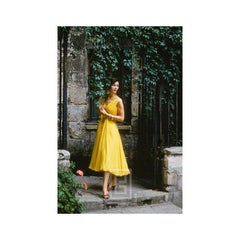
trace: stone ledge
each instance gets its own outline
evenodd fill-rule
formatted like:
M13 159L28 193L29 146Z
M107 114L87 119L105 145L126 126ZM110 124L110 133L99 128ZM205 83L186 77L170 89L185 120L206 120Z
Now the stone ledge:
M165 148L164 151L165 154L168 155L182 155L182 147L180 147L176 146L176 147Z
M118 128L119 130L130 131L132 130L132 126L130 125L118 125ZM97 126L99 125L95 124L86 124L86 130L97 130Z

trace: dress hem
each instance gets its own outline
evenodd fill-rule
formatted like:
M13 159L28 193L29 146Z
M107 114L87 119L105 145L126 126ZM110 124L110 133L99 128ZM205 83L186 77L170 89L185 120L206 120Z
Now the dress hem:
M129 169L128 171L125 172L127 173L120 174L115 172L115 171L103 169L101 170L97 170L90 167L88 168L96 172L108 172L114 175L119 177L124 176L126 176L130 174L130 173Z

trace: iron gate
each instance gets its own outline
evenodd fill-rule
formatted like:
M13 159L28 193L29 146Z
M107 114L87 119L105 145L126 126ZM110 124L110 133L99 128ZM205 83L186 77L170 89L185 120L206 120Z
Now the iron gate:
M171 109L170 102L170 96L168 87L164 83L163 81L159 80L155 88L154 97L152 100L152 106L151 110L145 110L145 105L148 104L146 99L144 96L146 93L146 88L143 86L141 90L139 110L140 115L139 118L139 135L137 159L134 167L138 177L146 180L152 187L161 189L163 186L163 150L165 147L176 146L182 146L182 83L176 83L176 93L173 97L175 102L174 109ZM167 97L166 102L162 102L163 91Z

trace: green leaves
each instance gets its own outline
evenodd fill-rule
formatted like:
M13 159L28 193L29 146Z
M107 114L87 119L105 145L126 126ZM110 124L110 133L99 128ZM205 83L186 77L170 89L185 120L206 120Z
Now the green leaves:
M72 170L74 166L72 162L70 170L65 168L60 165L58 167L58 213L81 213L83 209L82 205L79 201L75 196L77 189L79 189L83 187L81 183L80 183L76 180L76 176L73 174Z
M79 27L79 31L84 32L85 49L92 54L89 64L89 96L96 99L105 94L106 86L108 86L110 77L119 73L122 80L122 94L126 97L130 96L131 92L131 81L133 74L133 58L138 58L138 63L141 62L141 66L138 75L139 87L145 88L146 92L143 96L145 111L150 112L157 85L160 81L167 91L163 91L161 102L165 104L169 101L170 106L170 111L175 111L175 105L174 94L176 93L177 83L182 82L182 27L153 27L149 26L141 27L125 27L123 26L109 27L94 26L96 27ZM174 114L170 114L170 118L174 118ZM133 48L136 55L133 57Z

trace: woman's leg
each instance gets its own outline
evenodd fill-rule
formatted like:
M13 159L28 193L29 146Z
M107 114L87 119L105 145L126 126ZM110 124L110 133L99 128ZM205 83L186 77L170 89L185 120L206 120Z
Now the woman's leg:
M116 186L117 184L117 177L114 175L112 175L112 179L111 183L112 181L112 186Z
M110 173L108 172L104 172L103 179L103 189L102 187L103 195L109 194L108 193L108 184Z
M108 190L114 190L116 185L117 185L117 177L116 176L112 174L111 181L111 182L108 186Z

